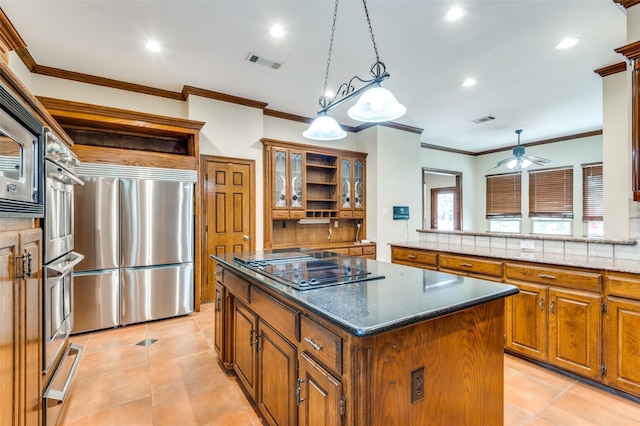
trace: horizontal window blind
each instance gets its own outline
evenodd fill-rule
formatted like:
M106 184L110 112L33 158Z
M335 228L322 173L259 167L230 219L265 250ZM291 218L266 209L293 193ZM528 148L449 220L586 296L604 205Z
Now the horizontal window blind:
M603 202L603 164L594 164L592 165L584 165L582 169L582 184L583 206L583 221L602 221L604 209Z
M508 174L486 176L486 218L490 219L510 217L521 217L521 173L512 173Z
M534 171L529 171L529 217L542 217L573 218L573 168L558 169Z

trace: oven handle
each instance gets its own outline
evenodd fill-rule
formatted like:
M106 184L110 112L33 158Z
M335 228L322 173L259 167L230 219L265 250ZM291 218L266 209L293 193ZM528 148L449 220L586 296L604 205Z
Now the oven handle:
M47 159L55 169L55 171L47 170L47 177L58 181L64 184L68 184L84 186L84 182L69 171L57 164L53 161L47 157Z
M83 347L76 344L70 344L69 347L60 362L62 363L67 357L76 354L71 368L62 388L63 389L53 389L53 385L56 381L56 377L60 369L57 369L52 378L50 384L47 388L44 394L44 398L56 401L57 404L62 404L67 395L80 360L83 349Z
M85 256L76 252L70 252L65 258L69 256L74 256L73 260L67 262L66 259L60 262L51 264L44 267L55 272L59 275L63 275L67 273L72 270L75 266L83 260Z

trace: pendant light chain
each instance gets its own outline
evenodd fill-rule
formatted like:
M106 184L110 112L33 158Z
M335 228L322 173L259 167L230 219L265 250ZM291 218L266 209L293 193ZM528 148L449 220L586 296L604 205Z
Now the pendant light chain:
M333 19L331 34L329 51L328 53L328 57L325 75L324 85L323 92L321 97L321 101L325 100L323 101L326 106L326 95L330 65L331 57L332 53L332 49L334 38L337 15L339 3L339 0L336 0L335 5Z
M376 58L376 64L380 62L379 58L379 54L376 42L375 41L374 34L372 28L371 22L368 11L366 0L363 0L363 4L367 21L370 34Z

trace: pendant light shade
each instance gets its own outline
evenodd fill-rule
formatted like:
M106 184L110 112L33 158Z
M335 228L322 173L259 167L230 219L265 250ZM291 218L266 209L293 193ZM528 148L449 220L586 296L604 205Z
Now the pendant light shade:
M357 103L348 110L349 117L355 120L366 122L382 122L397 119L406 113L406 107L398 102L394 95L388 90L378 85L371 88L362 94Z
M339 125L335 119L325 114L321 114L313 121L307 130L303 132L303 136L310 139L319 140L335 140L344 138L347 134Z

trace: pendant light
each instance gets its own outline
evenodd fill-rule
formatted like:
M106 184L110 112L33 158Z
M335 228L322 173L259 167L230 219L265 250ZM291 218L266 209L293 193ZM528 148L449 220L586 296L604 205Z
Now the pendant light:
M342 83L336 93L331 99L325 94L319 98L320 110L317 117L303 134L307 138L318 140L333 140L343 138L346 134L336 121L327 114L329 110L361 94L362 95L355 105L348 109L348 115L353 119L364 122L382 122L392 120L401 117L406 112L406 108L400 104L390 91L381 87L380 83L391 76L386 70L386 66L380 59L369 16L366 0L362 1L376 58L376 62L370 67L371 80L365 80L357 76L352 77L347 83ZM329 51L324 82L324 94L327 87L339 0L335 0L335 4ZM365 84L358 89L353 85L356 80Z
M553 165L552 161L541 157L525 155L525 148L520 145L520 137L522 130L521 129L514 131L517 135L517 146L513 150L513 156L500 161L497 164L492 170L505 164L510 169L517 170L525 169L533 164L541 166L548 165Z

